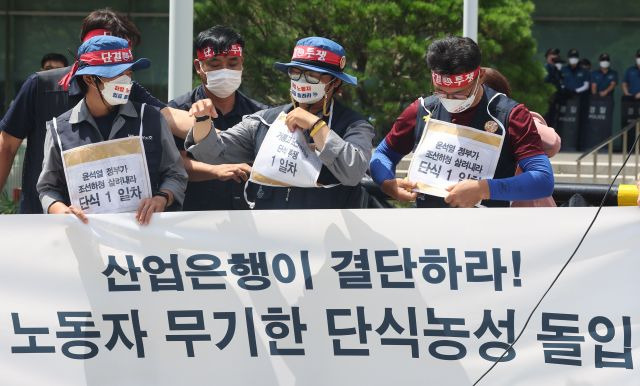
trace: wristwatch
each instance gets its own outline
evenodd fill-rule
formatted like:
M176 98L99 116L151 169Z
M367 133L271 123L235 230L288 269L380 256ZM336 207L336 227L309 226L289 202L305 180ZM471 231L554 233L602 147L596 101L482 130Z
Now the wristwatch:
M154 198L156 196L160 196L165 198L166 200L165 209L167 208L169 203L170 197L171 196L167 193L163 191L157 191L153 194Z
M211 117L207 115L199 117L196 117L196 122L203 122L211 119Z

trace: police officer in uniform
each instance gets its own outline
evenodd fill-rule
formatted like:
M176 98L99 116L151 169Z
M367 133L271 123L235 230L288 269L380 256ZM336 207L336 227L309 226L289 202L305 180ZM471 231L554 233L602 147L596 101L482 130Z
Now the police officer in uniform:
M561 60L559 56L560 51L557 47L553 49L548 49L545 55L546 62L545 63L545 69L547 73L545 76L544 81L553 85L555 89L554 94L550 97L548 110L546 114L546 121L551 123L552 127L555 123L557 118L557 108L563 97L564 84L563 84L561 71L562 67Z
M568 53L568 64L562 70L562 75L565 89L570 96L576 96L579 98L578 117L578 129L577 138L574 139L577 144L583 143L581 136L585 134L585 130L587 121L588 109L590 90L590 73L580 65L580 58L578 50L574 49L570 49ZM569 145L572 141L567 138L563 134L563 138L566 138L565 144ZM579 149L579 145L576 147Z
M602 53L599 57L599 69L592 72L591 77L591 93L595 96L613 98L613 93L618 81L618 72L610 68L611 62L610 57L608 53Z
M622 84L623 95L623 99L630 100L640 100L640 48L636 53L635 61L634 65L630 66L625 72L624 78Z

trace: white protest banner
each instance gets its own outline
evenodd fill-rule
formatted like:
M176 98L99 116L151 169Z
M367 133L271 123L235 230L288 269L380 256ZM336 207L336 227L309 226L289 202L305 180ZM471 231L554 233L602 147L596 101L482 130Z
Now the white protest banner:
M422 137L415 151L409 167L408 179L417 183L416 191L435 196L443 197L447 195L446 188L462 180L469 179L488 179L493 178L502 147L503 137L493 133L434 119L428 118Z
M317 187L317 180L322 166L322 162L317 155L308 145L301 130L290 132L285 123L286 114L282 112L271 125L261 145L252 167L250 180L258 184L274 186Z
M592 208L527 208L523 209L447 209L201 212L156 214L148 227L137 226L133 214L90 215L88 226L69 215L0 216L0 226L5 236L0 261L0 376L5 385L285 385L471 385L513 341L534 306L572 252L596 210ZM479 385L635 385L639 384L640 330L638 237L640 224L639 208L605 208L576 256L532 318L520 341Z

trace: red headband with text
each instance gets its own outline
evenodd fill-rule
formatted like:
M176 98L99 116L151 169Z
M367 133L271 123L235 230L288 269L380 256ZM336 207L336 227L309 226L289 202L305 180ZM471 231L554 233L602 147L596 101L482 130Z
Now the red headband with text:
M228 50L216 53L212 47L205 47L197 50L197 59L203 61L212 58L216 56L229 56L242 57L243 49L241 45L237 44L233 44Z
M341 69L344 69L346 62L346 56L341 56L331 51L325 50L317 47L311 46L296 46L293 51L292 60L307 60L323 62L329 64L337 66Z
M79 64L77 59L73 64L71 70L61 78L58 83L66 92L69 88L70 82L73 76L79 68ZM110 31L106 29L94 29L89 31L88 31L82 39L83 43L92 38L97 36L112 35ZM80 59L92 65L97 65L92 62L94 59L90 57L84 57L88 54L83 54ZM128 53L129 61L133 61L133 56L129 48ZM104 63L113 63L115 61L107 62L106 60L110 60L111 56L107 56L105 61L103 60ZM128 56L123 53L121 53L119 57L121 59L126 56ZM114 63L122 62L122 60L120 60Z
M107 35L109 36L113 34L108 30L106 29L95 29L87 32L82 41L84 42L94 37Z
M451 75L446 75L437 73L432 70L432 78L433 84L438 86L445 87L465 87L471 84L478 76L480 72L480 66L474 70L470 72L466 73Z
M129 63L133 62L134 58L132 52L130 48L123 48L125 49L103 50L96 51L85 53L80 56L79 61L83 62L91 66L95 66L107 64Z

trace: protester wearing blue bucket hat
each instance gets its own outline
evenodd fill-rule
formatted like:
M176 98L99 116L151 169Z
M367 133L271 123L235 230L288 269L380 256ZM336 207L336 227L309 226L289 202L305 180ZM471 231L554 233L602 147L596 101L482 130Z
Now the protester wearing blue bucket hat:
M103 213L136 211L136 220L141 224L147 224L154 212L160 212L169 207L179 207L183 200L187 176L166 121L157 109L128 100L132 85L132 71L148 68L151 62L144 58L135 60L127 40L111 36L98 36L85 41L78 49L78 69L73 76L85 97L72 109L48 122L45 144L45 157L37 188L45 213L71 213L87 223L86 213Z
M356 85L358 79L344 72L347 63L346 52L340 44L324 37L309 37L299 40L294 48L291 61L287 63L275 63L275 68L288 74L291 84L290 90L292 103L265 110L245 117L239 124L218 134L206 118L216 114L210 100L202 100L192 106L190 113L197 117L198 121L187 137L185 148L198 160L212 164L248 162L252 163L261 148L269 129L281 112L286 113L285 122L290 131L301 130L308 144L318 151L317 155L322 163L322 168L316 182L325 188L284 187L261 185L256 194L255 209L285 209L350 208L366 206L366 195L359 183L366 172L372 150L373 126L359 114L340 103L334 96L343 84Z

